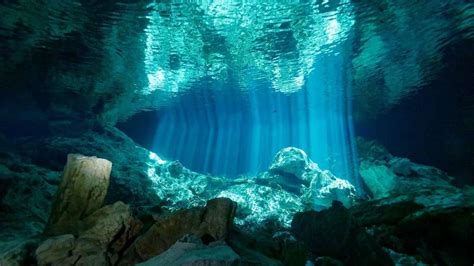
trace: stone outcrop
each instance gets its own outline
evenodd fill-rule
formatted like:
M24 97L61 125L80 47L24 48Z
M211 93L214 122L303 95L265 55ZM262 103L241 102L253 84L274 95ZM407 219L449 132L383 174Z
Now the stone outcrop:
M54 235L58 235L73 231L78 227L76 223L91 214L102 206L107 192L112 165L111 161L95 157L88 157L77 154L70 154L69 153L62 180L55 198L48 223L45 232L47 234Z
M0 241L15 241L23 238L30 238L31 236L41 234L48 219L52 200L62 173L32 164L27 160L12 153L8 153L0 152L0 229Z
M192 172L176 161L167 161L136 145L127 137L114 128L96 129L78 137L55 137L38 140L26 140L19 143L21 152L0 152L0 206L2 213L0 217L0 261L4 264L20 265L24 263L98 265L124 265L145 261L164 254L184 235L193 234L204 242L196 250L197 257L206 258L201 252L211 251L212 243L224 240L238 256L242 263L258 262L264 265L280 265L285 264L304 265L308 259L317 265L344 263L351 259L328 252L324 254L314 248L310 257L308 251L322 239L341 238L339 231L349 228L354 231L337 244L328 240L324 248L346 250L347 246L362 254L371 253L363 258L368 260L383 253L383 260L389 255L393 261L447 264L464 264L472 259L465 247L472 246L472 190L462 190L451 185L449 176L435 168L421 165L391 155L382 147L374 144L366 145L360 150L362 174L364 170L381 175L370 174L373 180L391 186L366 184L373 197L370 201L355 202L354 190L351 184L321 169L300 150L290 147L279 152L269 170L258 175L231 179ZM60 169L66 155L71 152L98 156L114 163L110 178L110 187L104 205L96 204L96 210L73 221L74 227L50 238L38 236L44 229L55 190L60 184ZM335 198L343 201L348 210L332 209L318 213L315 224L323 228L325 223L334 224L333 231L310 230L294 239L286 233L295 213L311 208L326 209ZM302 241L312 232L320 232L309 241ZM231 221L236 223L236 230L231 230ZM130 206L116 200L127 200ZM140 219L133 218L132 209Z
M304 151L293 147L289 147L281 150L277 153L270 167L269 168L269 172L282 175L288 175L297 179L299 179L309 184L311 181L305 173L309 170L311 161L310 160Z
M351 206L355 198L355 187L349 182L334 176L329 170L322 171L317 164L310 160L304 151L293 147L288 147L279 151L269 169L268 173L271 178L278 179L275 181L288 190L303 195L302 198L308 209L315 209L320 210L330 207L333 200L341 201L347 207ZM288 186L295 186L295 184L301 186L297 188L292 187L288 188Z
M474 256L469 247L474 246L474 189L470 186L463 189L444 189L422 190L372 201L363 202L349 210L363 227L370 228L370 232L380 244L396 253L394 259L411 256L421 259L424 263L442 265L466 265L474 261Z
M446 189L451 190L456 188L450 182L454 179L446 173L434 167L413 163L409 159L397 157L392 155L383 147L374 141L367 141L359 137L357 141L361 161L359 169L360 176L374 199L379 199L387 197L400 195L421 190Z
M74 248L75 237L71 234L65 234L67 235L62 235L50 238L40 244L38 248L36 249L35 254L37 262L40 265L56 264L57 265L64 261L68 258L69 254Z
M185 235L192 234L201 238L206 242L212 242L226 239L232 226L236 208L236 204L228 199L222 198L219 198L208 201L205 207L188 209L175 212L168 215L159 216L151 227L132 244L125 254L125 264L128 264L149 259L162 253L172 246L178 240Z
M348 265L393 265L389 256L366 232L358 223L357 219L339 202L334 201L331 208L320 212L312 211L297 213L293 220L291 229L296 238L304 242L315 257L321 257L328 256L339 260Z
M228 197L239 204L235 221L237 225L256 231L265 224L276 222L285 227L289 227L293 214L311 207L326 208L334 198L351 205L354 198L353 186L346 181L333 176L330 172L322 170L306 156L304 152L295 148L288 148L281 151L268 171L255 176L247 176L235 179L201 174L191 171L176 161L165 161L155 154L137 145L129 138L116 128L106 127L104 128L94 128L78 136L71 137L63 136L48 137L40 140L26 140L18 143L21 157L27 158L32 165L56 173L63 168L68 153L76 153L96 156L114 162L110 179L110 187L104 204L110 204L118 200L126 202L140 212L147 212L151 209L158 208L171 211L205 205L207 200L218 197ZM297 171L298 177L287 173L286 166L295 170L298 164L303 170ZM295 163L303 155L303 163ZM58 184L56 178L53 185ZM349 199L343 199L346 194ZM49 213L46 209L43 213ZM303 182L302 178L308 181Z
M106 206L96 211L86 218L75 223L78 228L74 230L75 235L71 234L61 235L49 238L40 244L35 253L36 259L39 265L90 265L89 263L94 262L94 265L107 265L117 263L121 255L131 242L138 234L142 226L141 222L133 218L131 210L129 206L121 202L116 202L115 204Z

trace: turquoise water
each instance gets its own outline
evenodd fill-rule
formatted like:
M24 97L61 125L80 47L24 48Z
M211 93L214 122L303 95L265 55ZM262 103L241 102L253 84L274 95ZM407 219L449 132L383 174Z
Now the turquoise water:
M116 2L66 1L8 1L1 4L0 30L2 59L0 63L1 86L7 97L2 106L2 121L15 124L25 135L44 134L52 130L50 126L71 118L80 122L93 119L105 124L128 123L129 127L152 136L147 147L166 159L179 161L194 171L230 176L253 174L266 169L277 151L283 147L295 146L304 150L323 167L346 179L357 182L354 167L358 160L354 145L354 134L368 130L355 128L354 124L370 124L371 119L378 119L401 103L438 84L450 62L446 60L447 48L459 42L468 48L473 36L472 23L473 5L464 1L364 1L332 0L328 1L136 1ZM152 110L154 118L145 125L135 124L134 114ZM470 85L465 84L456 88L462 92ZM14 119L8 114L12 109L18 114ZM401 151L401 156L410 149L407 144ZM135 132L137 142L145 137ZM462 108L471 110L469 100ZM388 140L392 136L376 136ZM422 147L412 153L421 154ZM465 143L466 137L456 143ZM464 132L471 132L468 125ZM396 130L388 129L396 136Z

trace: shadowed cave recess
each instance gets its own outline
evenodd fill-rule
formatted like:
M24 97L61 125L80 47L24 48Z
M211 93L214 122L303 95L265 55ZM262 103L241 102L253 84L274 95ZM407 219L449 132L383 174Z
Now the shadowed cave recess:
M474 41L474 5L466 1L369 1L347 0L286 1L53 1L21 0L0 2L0 192L0 265L339 265L472 265L474 257L468 246L474 246L474 89L472 80Z

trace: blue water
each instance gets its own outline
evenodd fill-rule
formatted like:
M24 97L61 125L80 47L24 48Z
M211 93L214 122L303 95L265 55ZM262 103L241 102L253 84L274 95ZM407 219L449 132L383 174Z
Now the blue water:
M235 84L213 82L197 87L182 97L178 103L159 112L157 119L158 126L152 149L164 158L177 159L191 169L200 172L231 176L243 174L254 174L266 170L277 152L284 147L292 146L304 149L314 161L319 163L322 168L331 170L336 175L354 181L354 164L357 159L353 149L352 119L350 102L351 98L351 84L348 80L349 76L346 54L342 51L350 47L342 45L331 55L321 55L316 58L314 70L308 78L304 87L299 91L289 94L275 92L268 84L252 84L245 93L235 87Z
M472 174L473 105L471 73L474 4L462 0L446 1L319 1L117 1L113 2L63 1L3 1L0 5L0 89L4 97L0 101L0 131L8 137L48 136L69 131L78 134L92 124L114 126L121 121L138 133L132 136L139 144L151 130L152 145L144 145L167 160L179 160L187 167L198 172L229 176L252 174L266 170L278 150L289 145L304 149L313 161L338 176L356 183L357 154L354 148L354 135L379 140L397 155L442 168L471 180ZM147 125L139 124L133 117L151 111L157 115ZM425 104L431 97L436 104ZM413 106L419 106L425 111L419 112ZM65 122L74 125L64 129Z

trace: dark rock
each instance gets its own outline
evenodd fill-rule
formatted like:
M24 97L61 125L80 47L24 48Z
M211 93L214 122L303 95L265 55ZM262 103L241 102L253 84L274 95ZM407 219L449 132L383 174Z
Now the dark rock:
M360 224L371 229L371 233L378 243L401 255L391 256L395 259L401 256L403 258L408 256L407 260L413 260L410 256L421 259L424 263L443 265L467 265L474 260L474 256L469 247L474 246L474 215L473 188L467 187L462 190L454 189L422 190L395 197L365 202L353 207L350 211Z
M30 164L23 158L11 154L7 157L4 157L0 163L0 229L0 239L5 240L15 240L24 237L30 237L42 233L45 223L47 222L52 199L56 189L55 183L59 180L60 173Z
M314 260L314 266L342 266L344 265L341 261L328 257L319 257Z
M23 238L17 237L16 239L8 241L0 241L0 265L5 266L35 265L36 263L34 259L31 255L35 248L38 244L40 240L36 238Z
M146 233L140 236L127 251L124 260L120 263L128 264L149 259L162 253L172 246L179 239L188 234L193 234L199 237L209 237L215 241L226 239L229 231L232 227L232 222L235 214L236 204L229 199L221 198L208 201L206 206L202 208L195 208L183 210L159 217Z
M133 218L130 207L121 202L118 202L112 205L108 205L96 211L89 216L77 223L78 228L77 237L71 234L58 236L47 239L35 250L36 258L39 265L66 265L70 264L79 265L112 265L118 262L121 255L131 242L137 235L141 227L141 223Z
M227 239L229 232L233 225L233 219L234 219L237 207L236 203L229 199L223 198L216 198L208 201L206 205L203 219L200 225L200 230L206 233L216 240L220 240Z
M183 265L196 266L210 265L215 266L233 266L239 265L239 256L228 246L223 242L215 242L211 245L207 246L202 243L195 242L195 238L191 243L182 239L178 241L167 250L158 256L152 258L142 263L136 264L142 266L153 266L158 265L179 266Z
M275 266L283 265L282 260L283 255L282 248L279 244L279 241L275 241L272 236L271 232L261 230L257 233L250 233L234 228L231 233L227 242L240 256L242 265L268 265Z
M292 232L296 238L304 242L310 250L313 255L317 257L326 256L337 259L346 264L353 265L391 265L392 261L386 253L366 232L358 223L358 222L342 204L335 202L330 209L318 212L312 211L297 213L294 218L292 224Z

